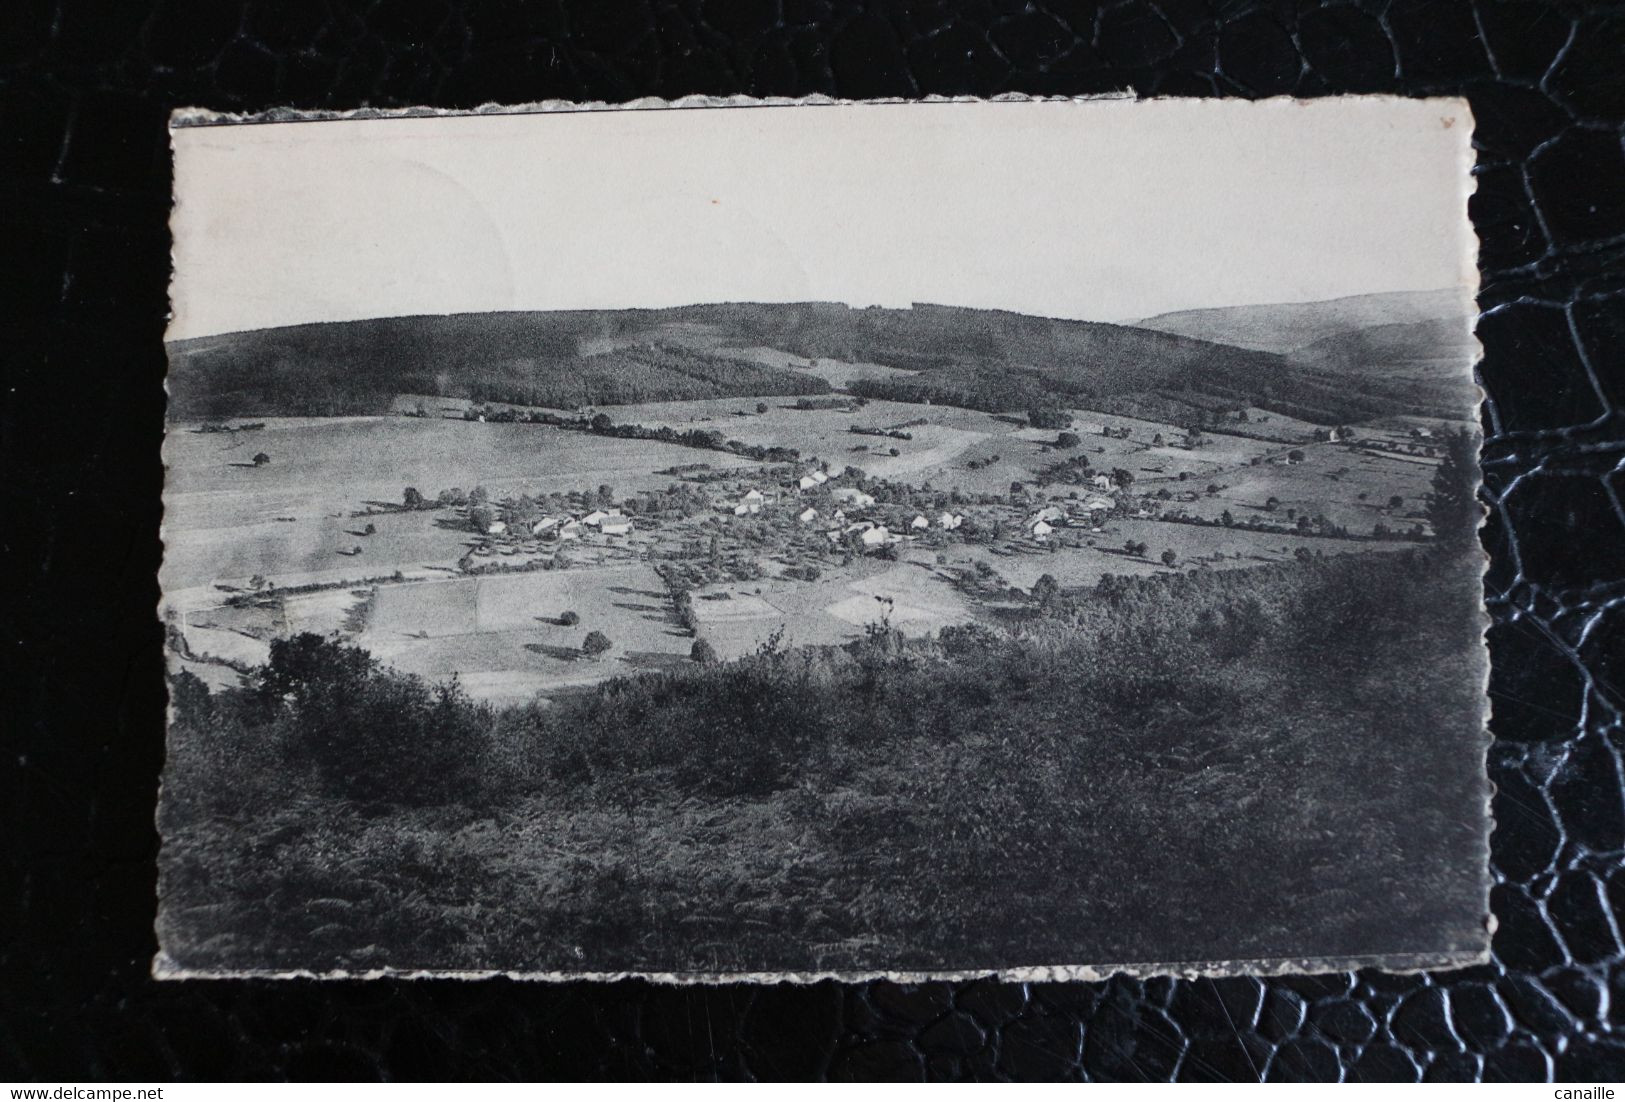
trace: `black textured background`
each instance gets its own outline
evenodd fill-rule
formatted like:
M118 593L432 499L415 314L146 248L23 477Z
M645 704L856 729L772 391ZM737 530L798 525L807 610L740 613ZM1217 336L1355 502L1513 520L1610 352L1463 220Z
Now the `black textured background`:
M1625 6L1530 2L1136 0L1109 3L975 0L839 6L821 1L585 3L196 0L7 0L0 9L0 229L4 365L5 753L0 762L0 1078L920 1077L1587 1079L1625 1076L1625 802L1620 755L1625 684L1625 216ZM1490 607L1493 613L1496 963L1454 974L1144 983L665 989L643 984L532 986L510 983L154 983L148 979L163 705L156 581L169 172L164 120L172 106L338 108L704 93L889 95L1095 92L1131 87L1144 94L1246 96L1356 92L1467 95L1477 116L1478 190L1471 209L1482 238Z

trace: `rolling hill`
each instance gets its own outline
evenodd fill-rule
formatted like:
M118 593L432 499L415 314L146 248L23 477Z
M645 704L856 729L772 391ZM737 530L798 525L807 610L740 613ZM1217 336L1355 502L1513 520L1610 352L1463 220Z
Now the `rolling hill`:
M1464 323L1468 310L1463 293L1453 288L1430 291L1370 294L1312 302L1236 306L1166 313L1138 321L1138 327L1267 352L1288 353L1328 338L1378 326L1450 320Z
M812 371L768 365L745 350L776 349L794 358L883 364L912 374L852 381L849 390L872 397L947 403L1000 412L1044 406L1078 406L1113 395L1169 391L1270 408L1328 423L1417 411L1418 395L1440 397L1389 363L1461 363L1443 328L1374 334L1363 344L1348 335L1367 330L1347 319L1384 317L1372 306L1317 314L1344 318L1320 339L1350 338L1291 356L1141 327L1036 317L1005 311L916 304L910 308L854 308L832 303L728 303L650 310L516 312L387 318L293 326L184 340L169 344L171 413L176 418L381 413L400 392L564 408L664 400L827 393L830 383ZM1368 357L1387 357L1369 371Z

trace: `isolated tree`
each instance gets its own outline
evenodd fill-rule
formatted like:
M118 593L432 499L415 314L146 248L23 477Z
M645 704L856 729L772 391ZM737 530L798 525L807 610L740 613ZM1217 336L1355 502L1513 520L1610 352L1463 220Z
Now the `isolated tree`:
M598 433L606 433L614 426L611 418L606 414L601 412L594 415L590 421L590 427L593 432Z
M479 533L486 533L495 520L495 512L489 505L485 504L472 505L469 511L469 523L472 530Z
M483 485L477 485L474 489L470 491L467 497L468 504L472 506L483 505L489 501L489 493Z
M408 486L403 493L403 500L405 508L415 510L424 508L426 503L422 494L414 487Z
M1172 549L1165 549L1160 556L1162 562L1165 566L1174 567L1178 559L1177 553Z
M703 666L716 665L718 657L712 645L706 639L696 639L691 648L690 657L692 661Z
M1235 519L1230 510L1226 509L1221 513L1221 523L1228 527L1234 525Z
M370 536L377 533L376 525L372 523L367 523L363 530L363 535Z
M1280 503L1278 497L1272 496L1267 499L1264 507L1266 511L1272 512L1276 511Z
M1400 495L1391 495L1388 502L1389 508L1397 510L1404 505L1404 498Z
M1296 524L1297 530L1301 532L1309 532L1312 528L1312 522L1309 516L1306 514L1298 517Z
M1114 468L1111 475L1111 479L1118 487L1126 488L1131 487L1135 480L1134 474L1129 470L1122 468Z
M1058 434L1055 444L1056 447L1067 449L1078 447L1081 443L1081 439L1076 433L1070 432L1062 432Z
M1433 476L1431 490L1426 496L1426 514L1436 538L1442 542L1463 544L1473 542L1482 519L1482 510L1475 493L1479 477L1477 460L1478 438L1471 430L1464 428L1443 437L1443 457Z
M266 578L263 574L255 574L249 580L249 587L256 591L262 590L267 587L268 582Z
M1059 597L1059 586L1053 575L1046 573L1038 578L1032 588L1031 595L1041 608L1051 608Z
M264 452L259 452L252 457L252 462L255 467L260 467L270 463L270 456Z
M607 484L601 484L597 491L597 501L599 505L606 507L614 504L614 491L612 487Z
M1304 461L1305 453L1300 449L1292 449L1288 454L1288 459L1295 463Z
M573 626L579 623L579 614L573 610L567 610L560 615L558 622L564 626Z
M1155 446L1163 446L1165 442L1163 435L1159 433L1154 436L1152 443Z
M756 404L755 409L757 414L764 414L768 412L769 408L768 403L761 401Z
M1025 493L1025 489L1023 485L1020 481L1012 481L1010 485L1010 497L1019 497Z
M595 658L609 650L612 645L611 641L603 632L595 630L587 634L582 645L582 649L585 654Z

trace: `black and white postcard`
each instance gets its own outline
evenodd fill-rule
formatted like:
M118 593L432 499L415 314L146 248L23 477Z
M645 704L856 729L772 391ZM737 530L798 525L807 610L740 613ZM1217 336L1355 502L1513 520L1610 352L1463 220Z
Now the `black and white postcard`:
M162 800L158 976L508 974L542 979L639 974L674 980L890 976L1180 974L1455 967L1486 959L1489 819L1478 458L1471 118L1463 101L1369 97L1312 101L1072 101L674 105L254 119L178 114L161 589L172 706Z

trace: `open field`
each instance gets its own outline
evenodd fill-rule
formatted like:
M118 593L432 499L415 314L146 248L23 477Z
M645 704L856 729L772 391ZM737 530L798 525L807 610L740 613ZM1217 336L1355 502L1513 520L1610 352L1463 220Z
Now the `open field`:
M720 348L721 353L779 368L788 368L822 378L837 390L845 389L855 380L880 380L915 376L917 372L876 363L854 362L829 358L805 358L770 347L755 346L747 348Z
M686 660L692 640L677 627L669 595L651 568L640 566L537 572L380 587L375 612L357 642L397 670L437 679L460 673L472 695L507 698L595 682L609 676ZM610 650L591 658L580 650L586 634L600 630L612 641ZM568 626L558 622L566 611L575 611L580 622Z
M166 591L261 575L280 582L288 575L327 572L354 577L453 563L463 553L467 533L436 528L430 513L351 517L370 502L400 503L404 487L414 486L430 497L448 487L486 486L493 496L595 488L607 482L621 493L668 484L653 471L694 460L695 450L656 442L604 438L528 425L467 423L459 420L396 418L295 418L270 420L263 432L202 435L177 426L166 436L165 555L161 576ZM379 534L363 538L351 534L372 522ZM262 450L272 459L257 469L249 460ZM364 552L350 559L336 555L359 544ZM732 466L751 466L751 461L729 456Z
M701 634L724 660L751 653L777 633L783 646L844 644L861 636L866 625L888 623L910 636L924 636L951 624L968 622L976 617L968 602L929 566L907 561L889 564L873 563L810 583L785 580L710 586L694 593Z

